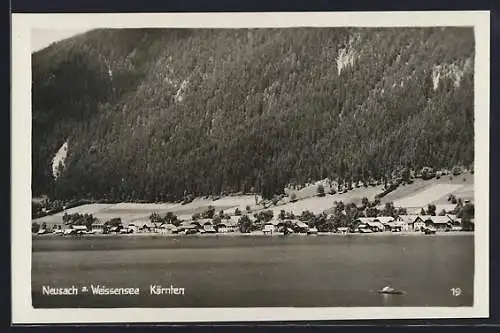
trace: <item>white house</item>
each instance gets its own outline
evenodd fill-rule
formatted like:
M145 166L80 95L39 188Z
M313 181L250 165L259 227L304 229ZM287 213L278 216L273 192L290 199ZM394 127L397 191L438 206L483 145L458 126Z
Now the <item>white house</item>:
M314 227L310 228L309 228L307 232L307 234L316 234L318 233L318 229Z
M347 227L341 227L337 228L337 233L343 234L347 234L349 232L349 228Z
M265 224L263 230L262 230L264 234L271 234L277 231L276 227L275 226L272 222L269 222Z
M76 231L74 229L70 228L69 229L65 229L63 233L65 235L70 235L75 233Z
M402 219L403 225L402 231L419 231L423 228L425 227L425 218L423 218L419 215L401 215L400 218Z
M125 228L126 228L128 232L135 233L137 233L139 231L139 227L133 223L128 224Z
M104 231L104 223L103 223L100 221L96 222L91 225L91 230L95 232L96 233L103 233Z
M203 225L203 231L206 233L215 233L216 231L212 224L208 224L208 223Z
M171 234L176 233L178 232L178 228L175 225L171 224L165 224L162 229L162 233Z
M74 233L78 234L82 234L87 232L87 226L83 225L73 225L72 228L74 231Z

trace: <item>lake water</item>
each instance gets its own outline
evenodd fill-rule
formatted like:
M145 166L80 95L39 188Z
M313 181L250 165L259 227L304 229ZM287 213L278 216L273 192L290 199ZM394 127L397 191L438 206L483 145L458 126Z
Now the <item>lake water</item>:
M473 234L444 235L372 235L264 237L260 236L218 237L171 237L151 236L68 238L54 238L42 237L33 239L32 284L33 306L45 308L56 307L254 307L277 306L283 307L360 306L473 306L474 250ZM74 285L79 288L99 284L109 287L127 287L140 288L140 296L92 296L90 292L76 296L42 296L42 286L67 287ZM184 288L185 295L150 295L151 284ZM382 295L374 292L387 285L405 290L407 295ZM452 296L450 288L461 288L461 296Z

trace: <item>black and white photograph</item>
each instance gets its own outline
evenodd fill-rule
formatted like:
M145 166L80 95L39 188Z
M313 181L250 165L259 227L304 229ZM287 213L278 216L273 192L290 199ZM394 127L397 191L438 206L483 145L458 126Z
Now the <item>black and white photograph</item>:
M23 73L14 79L13 128L18 157L12 168L19 181L13 208L13 284L23 298L20 313L40 313L21 320L49 321L73 308L83 312L57 320L95 321L97 317L83 319L84 309L101 310L100 318L128 321L132 315L151 312L161 320L172 320L161 313L182 313L185 319L230 320L301 319L311 319L469 317L487 315L488 289L488 87L489 17L487 12L428 13L418 16L408 13L378 14L334 13L214 14L124 15L86 14L97 19L93 22L71 14L26 16L13 21L13 41L19 51L13 55ZM106 316L107 311L121 311L129 317ZM42 314L50 308L53 317Z

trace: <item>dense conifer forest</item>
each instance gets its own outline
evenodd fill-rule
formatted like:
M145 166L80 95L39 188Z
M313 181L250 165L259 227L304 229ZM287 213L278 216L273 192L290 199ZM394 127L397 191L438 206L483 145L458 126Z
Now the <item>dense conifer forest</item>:
M474 158L474 34L472 28L402 28L380 29L343 28L292 28L288 29L114 29L95 30L54 44L32 55L32 154L33 164L32 181L33 195L44 194L61 199L168 201L197 195L255 191L267 196L282 192L286 184L326 178L344 181L379 179L406 168L472 166ZM53 156L67 142L67 157L53 170Z

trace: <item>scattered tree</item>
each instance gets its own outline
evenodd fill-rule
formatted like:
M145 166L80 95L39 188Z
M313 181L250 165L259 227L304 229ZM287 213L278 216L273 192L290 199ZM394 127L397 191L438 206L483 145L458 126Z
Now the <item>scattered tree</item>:
M383 212L382 212L384 216L394 216L395 214L395 210L393 202L387 202L385 205Z
M368 208L369 203L369 199L367 197L363 197L362 200L362 206L366 208L367 206Z
M436 206L433 204L429 204L427 210L427 215L436 216Z
M215 213L215 206L214 208L211 204L210 206L208 206L206 210L202 213L202 217L208 219L212 219L214 217Z
M214 216L212 221L214 225L214 226L218 226L222 221L221 217L219 215L215 215L217 216Z
M457 215L460 218L467 218L471 219L474 218L474 213L475 215L474 208L474 204L470 203L467 203L461 208Z
M366 217L377 217L379 213L379 210L375 207L370 207L366 209Z
M180 222L175 214L171 212L167 212L165 216L163 218L161 222L162 223L172 224L176 225L180 224Z
M411 177L411 173L409 168L404 168L401 174L401 175L403 182L409 183L407 182L409 182Z
M158 213L155 212L151 214L149 218L152 224L153 223L161 223L162 221L162 219Z
M273 215L273 211L269 210L264 210L266 211L262 211L256 214L256 218L257 222L262 223L268 222L272 220L274 213Z
M325 190L323 185L321 184L320 183L317 187L317 195L318 197L322 197L325 196Z
M120 227L122 224L121 218L113 218L103 223L107 226L112 227Z
M462 169L458 166L456 166L452 168L452 174L455 176L460 175L462 173Z
M252 222L247 215L245 215L239 218L238 224L240 232L244 233L248 233L252 231L252 226L253 228Z
M426 180L429 179L434 178L436 174L433 168L427 166L423 168L422 169L421 171L422 179Z
M308 210L304 210L300 216L299 215L299 220L304 222L309 221L315 218L315 215L311 212Z
M403 207L400 207L395 210L395 214L398 216L403 215L407 215L407 209Z

